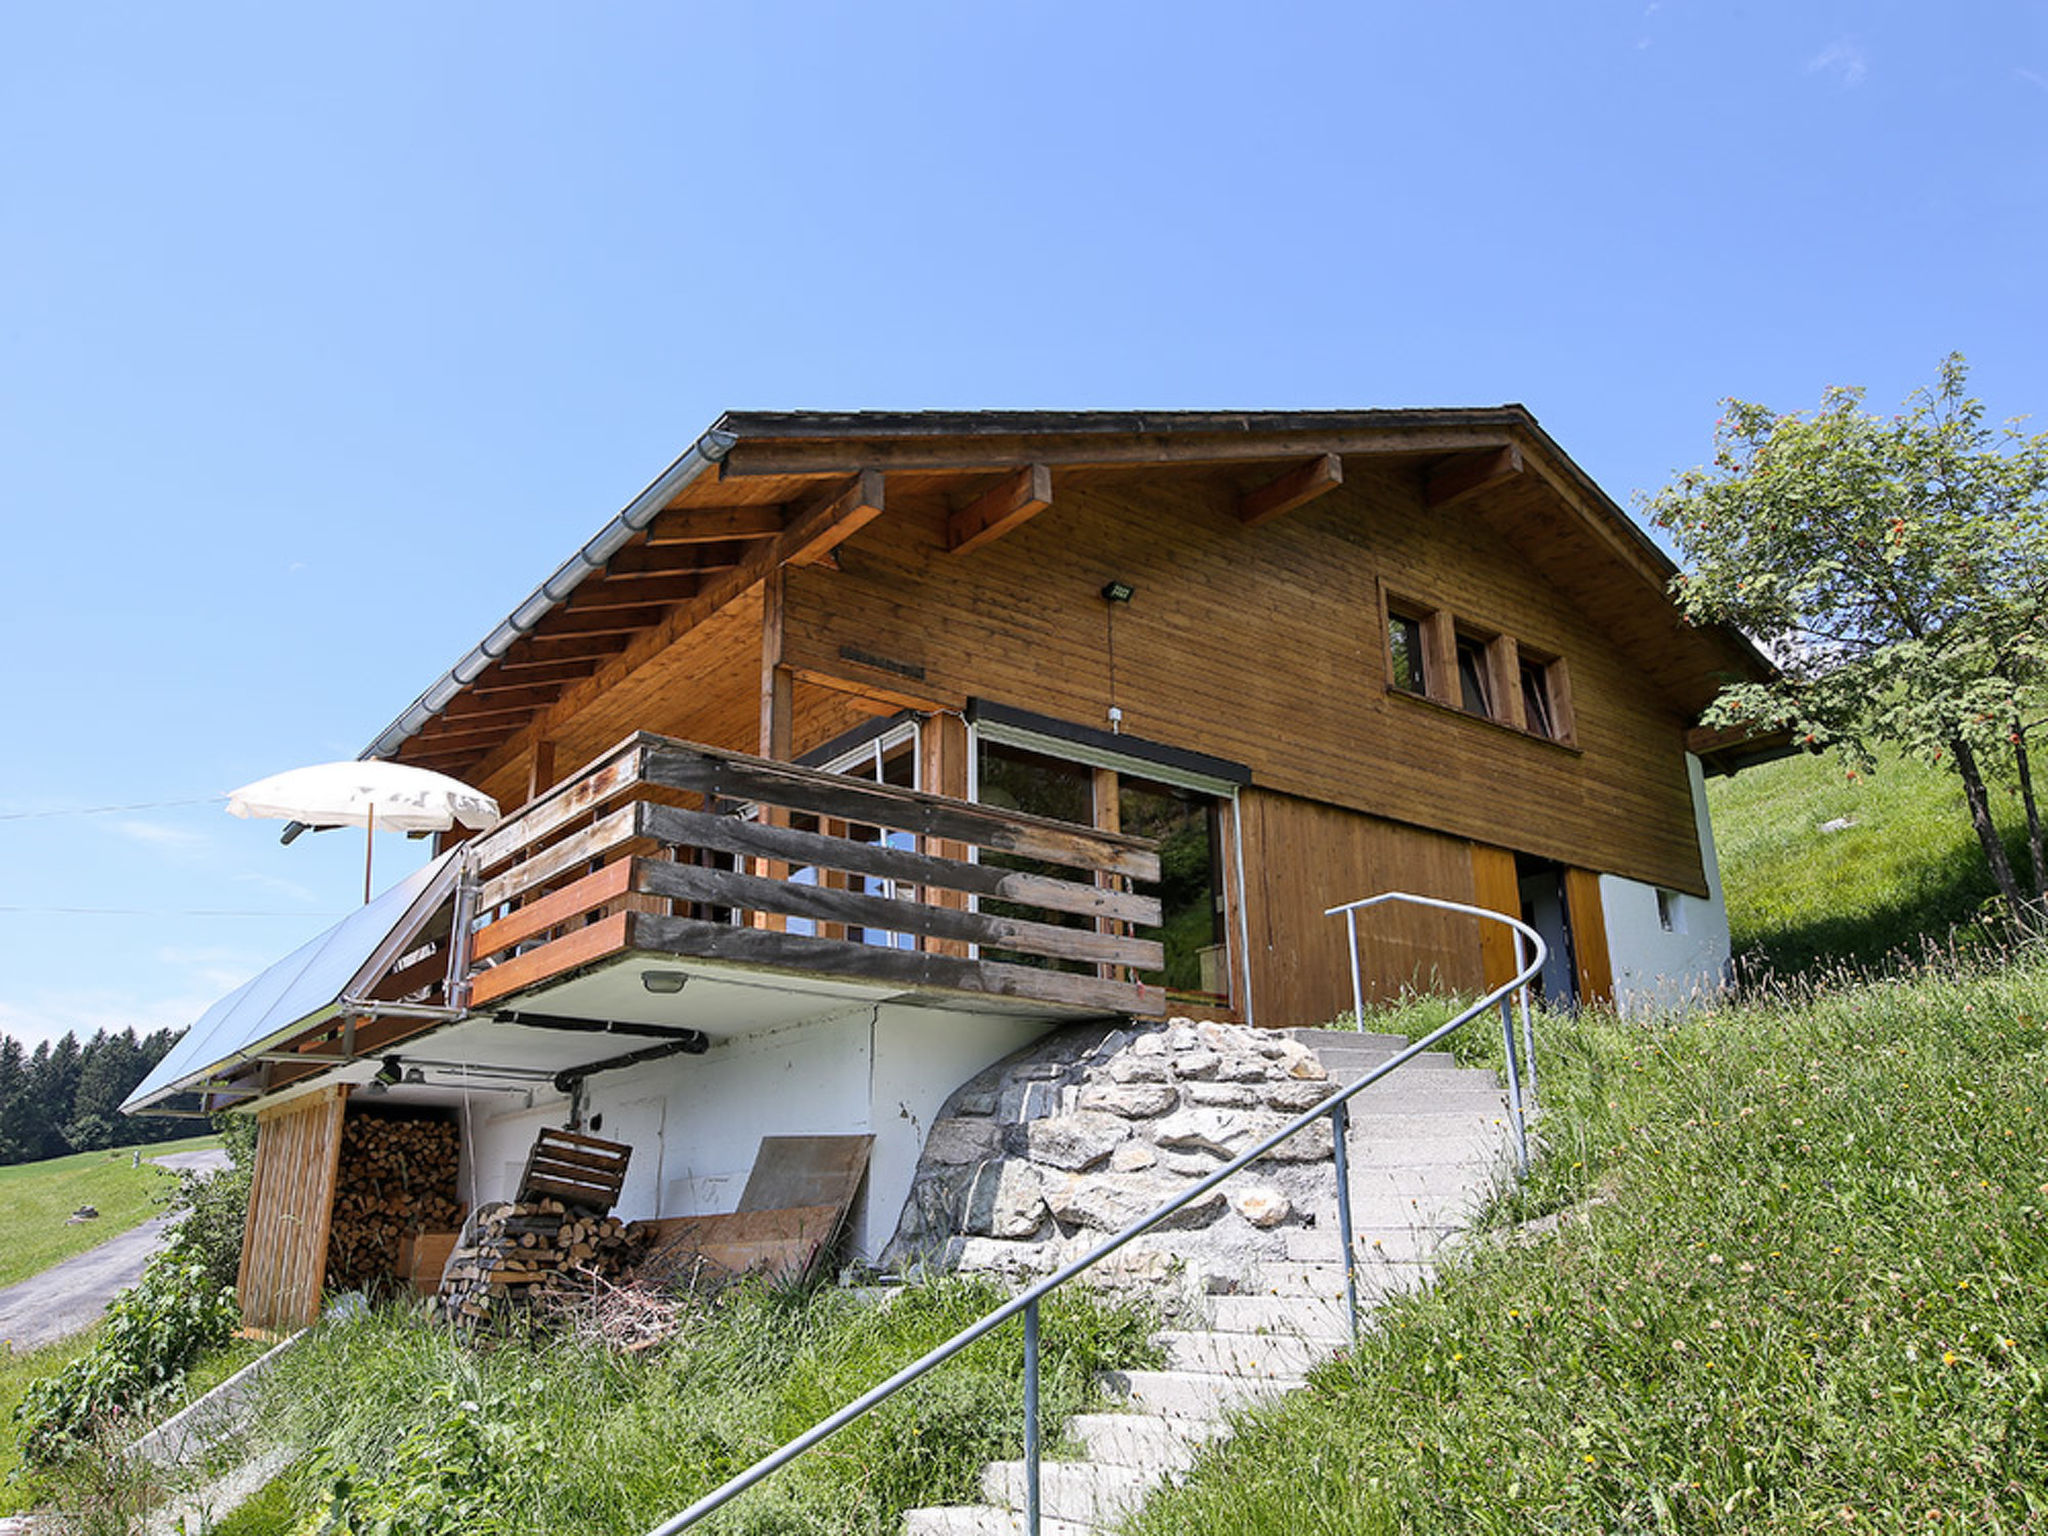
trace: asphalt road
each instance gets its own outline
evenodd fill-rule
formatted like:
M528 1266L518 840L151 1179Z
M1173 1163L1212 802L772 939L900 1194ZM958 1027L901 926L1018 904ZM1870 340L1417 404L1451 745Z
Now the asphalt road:
M116 1293L137 1281L148 1258L165 1244L172 1221L168 1216L157 1216L85 1252L0 1291L0 1347L11 1346L16 1353L33 1350L91 1326L102 1315ZM218 1169L228 1163L225 1151L210 1149L165 1155L150 1160L168 1168L190 1170Z

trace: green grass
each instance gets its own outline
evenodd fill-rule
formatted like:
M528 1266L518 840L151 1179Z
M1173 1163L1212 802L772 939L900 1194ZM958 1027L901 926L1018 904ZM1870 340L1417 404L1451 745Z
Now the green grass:
M1958 778L1910 759L1886 755L1874 774L1851 776L1838 757L1800 755L1709 782L1709 794L1735 953L1777 975L1800 974L1822 965L1883 966L1902 952L1917 959L1926 943L1976 945L1986 940L1979 909L1996 894L1965 809ZM2029 876L2016 805L1995 789L1995 801L2023 887ZM1820 828L1845 818L1854 825L1829 833Z
M301 1469L233 1527L242 1536L287 1531L322 1511L337 1477L352 1484L365 1523L404 1498L403 1530L615 1534L650 1528L997 1305L1004 1293L989 1281L951 1279L910 1287L886 1305L829 1287L805 1295L752 1286L691 1310L677 1340L638 1359L558 1336L469 1349L406 1304L325 1325L270 1370L262 1421L289 1444L323 1448L325 1465ZM705 1530L758 1533L897 1533L905 1507L972 1499L983 1462L1020 1453L1021 1335L1015 1325L972 1349L710 1521ZM1099 1369L1152 1362L1149 1314L1074 1290L1047 1304L1042 1392L1051 1424L1084 1407Z
M216 1137L208 1136L144 1147L141 1167L131 1167L135 1148L85 1153L45 1161L0 1167L0 1288L17 1282L134 1227L161 1210L163 1201L176 1187L175 1175L148 1162L152 1156L219 1145ZM67 1219L77 1207L90 1204L100 1211L99 1219L68 1226Z
M1496 1221L1563 1209L1571 1216L1552 1234L1477 1244L1432 1292L1391 1305L1357 1355L1331 1364L1147 1509L1134 1531L1280 1533L1641 1531L2048 1530L2048 958L2037 953L2001 967L1952 964L1861 984L1766 998L1677 1019L1626 1025L1605 1014L1544 1021L1546 1158Z

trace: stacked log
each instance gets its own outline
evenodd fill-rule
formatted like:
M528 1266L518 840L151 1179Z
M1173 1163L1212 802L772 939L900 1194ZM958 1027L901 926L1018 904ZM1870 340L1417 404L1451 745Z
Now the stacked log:
M452 1255L442 1281L439 1304L443 1316L466 1325L485 1324L538 1304L569 1300L590 1288L592 1275L608 1279L624 1275L636 1265L653 1238L652 1225L573 1211L557 1199L492 1205L482 1208Z
M415 1233L453 1230L464 1215L458 1197L459 1131L453 1118L360 1113L350 1113L343 1121L328 1250L326 1285L334 1289L383 1289L396 1282L401 1239Z

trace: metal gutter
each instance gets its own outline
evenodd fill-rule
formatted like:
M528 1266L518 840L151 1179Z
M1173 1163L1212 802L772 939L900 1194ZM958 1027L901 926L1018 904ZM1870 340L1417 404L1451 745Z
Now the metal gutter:
M526 636L588 576L602 568L625 544L647 528L674 497L723 460L738 438L736 433L714 426L539 586L484 639L420 695L358 755L362 760L389 756L516 643Z

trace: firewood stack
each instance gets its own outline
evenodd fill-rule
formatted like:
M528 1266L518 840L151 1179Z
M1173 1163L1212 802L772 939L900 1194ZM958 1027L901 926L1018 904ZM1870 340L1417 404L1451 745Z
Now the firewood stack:
M544 1199L484 1206L448 1262L438 1299L442 1315L460 1324L475 1326L503 1319L513 1311L573 1297L590 1288L592 1274L609 1279L624 1275L637 1264L653 1238L653 1226L573 1210L558 1199Z
M325 1283L336 1290L389 1286L397 1276L399 1242L410 1233L451 1230L460 1224L464 1212L458 1198L459 1131L453 1119L356 1113L343 1120Z

